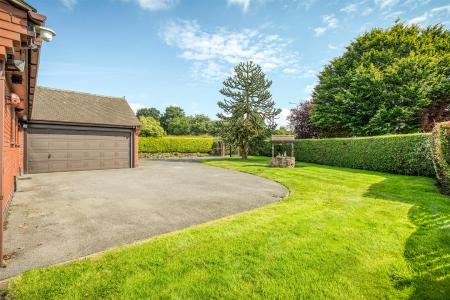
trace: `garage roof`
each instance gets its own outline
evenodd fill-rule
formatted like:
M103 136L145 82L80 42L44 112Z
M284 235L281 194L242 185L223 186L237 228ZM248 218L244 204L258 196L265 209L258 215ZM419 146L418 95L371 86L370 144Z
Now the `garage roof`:
M31 121L45 121L69 123L76 123L94 125L103 125L132 127L139 126L140 124L125 98L105 96L79 92L58 89L43 87L36 87L34 105L31 117Z

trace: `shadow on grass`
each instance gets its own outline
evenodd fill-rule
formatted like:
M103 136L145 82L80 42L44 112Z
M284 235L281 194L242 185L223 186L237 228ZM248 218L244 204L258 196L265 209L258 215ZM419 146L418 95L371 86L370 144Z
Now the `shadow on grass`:
M439 194L438 190L429 181L433 179L418 177L397 177L388 175L385 180L371 186L365 196L390 201L398 201L412 205L408 213L409 220L416 226L416 230L408 239L405 246L404 256L414 272L414 278L407 280L393 278L395 286L400 289L410 286L414 288L411 299L449 299L450 293L450 198Z

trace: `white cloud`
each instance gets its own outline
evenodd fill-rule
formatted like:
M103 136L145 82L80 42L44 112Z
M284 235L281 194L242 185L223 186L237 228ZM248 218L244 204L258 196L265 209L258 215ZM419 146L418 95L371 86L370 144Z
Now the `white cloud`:
M318 27L314 28L315 35L318 36L319 36L326 32L327 28L325 27Z
M324 24L324 26L321 26L314 28L315 36L319 36L325 33L327 30L335 28L338 26L338 19L333 16L335 15L324 15L326 16L322 16L322 21Z
M180 0L121 0L125 2L129 2L131 1L137 3L142 9L152 11L167 10L177 5L179 1Z
M385 14L384 19L396 20L396 19L400 18L401 15L405 14L405 11L399 10L391 12Z
M76 0L60 0L61 4L66 8L69 10L72 10L74 8L78 1Z
M337 50L340 49L336 46L332 44L329 44L328 47L328 49L333 50Z
M145 107L145 106L139 103L129 103L130 106L134 113L138 112L136 111L138 110Z
M282 108L281 111L280 115L279 115L277 120L276 120L278 127L282 127L280 126L286 127L290 124L289 123L288 119L287 119L290 114L290 109L288 108Z
M402 2L402 6L409 9L410 10L414 10L429 3L432 0L407 0Z
M445 5L447 6L438 7L431 9L430 13L436 13L445 12L449 14L450 14L450 5Z
M284 39L277 35L266 35L257 30L245 29L238 31L232 31L226 28L222 27L209 32L202 29L196 21L180 21L168 23L161 31L160 35L167 45L175 47L181 50L180 57L188 61L192 62L192 69L194 77L198 79L211 80L222 80L231 73L232 67L240 62L251 60L260 65L267 72L278 70L287 74L293 74L296 69L300 69L298 61L299 59L299 54L289 50L290 41Z
M244 13L246 13L250 5L250 0L227 0L229 5L234 5L241 6L242 9Z
M373 8L369 7L368 7L364 9L361 14L362 16L366 16L370 15L373 11Z
M300 70L299 68L292 68L289 67L285 68L281 71L285 74L291 75L295 75L299 74Z
M411 25L412 24L420 24L426 21L428 17L428 14L426 13L422 15L411 19L410 20L409 19L407 23Z
M308 11L314 4L317 0L295 0L295 2L300 2L303 7L304 7L305 11Z
M397 4L399 0L375 0L375 4L379 6L382 10L385 9L389 9L396 5Z
M315 77L317 72L313 69L311 67L303 66L299 66L297 65L293 67L287 67L282 70L283 73L287 75L292 76L299 78L313 78Z
M338 20L333 16L335 15L324 15L322 19L325 24L326 24L328 28L336 28L338 23Z
M304 93L307 94L307 97L310 97L312 92L313 91L316 84L314 83L312 84L306 85L304 89Z
M436 7L428 11L421 15L408 20L407 24L423 24L427 22L428 20L433 19L433 21L435 21L440 17L445 17L450 14L450 5L445 5L447 6Z
M346 13L353 13L357 11L358 9L356 4L350 4L346 6L339 10Z

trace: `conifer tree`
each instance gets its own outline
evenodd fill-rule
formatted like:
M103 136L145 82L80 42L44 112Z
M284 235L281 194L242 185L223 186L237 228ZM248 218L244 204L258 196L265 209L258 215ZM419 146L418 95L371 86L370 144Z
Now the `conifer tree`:
M217 115L222 122L227 125L228 137L232 137L234 143L239 147L242 158L247 160L250 144L253 140L266 133L268 128L272 128L276 117L282 111L276 108L269 89L272 85L272 81L268 80L261 67L253 62L249 61L238 64L234 70L234 74L228 78L223 83L223 87L219 92L224 96L224 100L218 102L218 107L224 111Z

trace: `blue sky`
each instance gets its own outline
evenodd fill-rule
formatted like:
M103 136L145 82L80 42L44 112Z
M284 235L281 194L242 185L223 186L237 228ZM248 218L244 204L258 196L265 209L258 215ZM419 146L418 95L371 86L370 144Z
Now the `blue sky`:
M353 0L347 1L289 0L28 0L40 12L48 17L47 26L57 31L57 36L52 42L43 46L38 85L116 96L125 96L134 109L141 107L155 107L162 110L169 105L180 105L189 114L204 113L214 118L218 110L216 103L222 98L218 92L222 82L230 73L234 65L241 61L254 60L262 66L273 83L271 91L278 107L284 108L279 123L284 124L288 110L298 102L308 98L312 88L317 81L317 74L330 59L341 54L347 44L357 36L373 27L386 27L392 25L397 17L406 22L426 25L440 22L449 27L450 21L450 5L448 1L430 0Z

